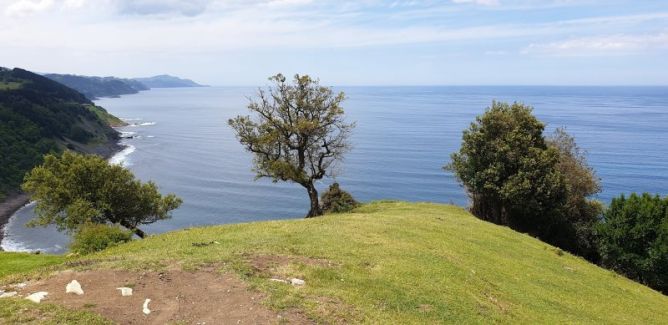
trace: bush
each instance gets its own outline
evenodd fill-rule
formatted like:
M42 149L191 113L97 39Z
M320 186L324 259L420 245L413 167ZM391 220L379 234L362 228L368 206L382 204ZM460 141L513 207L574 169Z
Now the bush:
M322 206L321 207L324 213L339 213L348 212L360 205L352 196L351 194L345 191L341 190L338 183L333 183L326 192L322 194L321 201Z
M130 241L133 235L131 231L124 230L117 226L112 226L104 224L90 224L90 223L81 227L81 229L75 234L74 239L70 247L73 253L87 254L103 250L116 245Z
M613 199L609 207L605 212L603 222L599 225L598 230L600 251L603 265L664 293L668 293L668 199L661 199L658 195L654 196L645 193L641 195L632 194L627 198L623 195L618 198Z

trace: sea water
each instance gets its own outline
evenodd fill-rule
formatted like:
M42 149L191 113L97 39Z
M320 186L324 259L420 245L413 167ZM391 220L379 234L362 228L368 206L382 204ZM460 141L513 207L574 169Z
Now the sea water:
M467 205L466 193L453 176L441 169L460 145L462 131L495 100L511 102L518 101L535 107L534 113L547 124L546 133L563 126L588 153L587 157L601 179L603 191L598 198L605 202L622 193L647 191L668 196L668 87L335 87L336 91L344 91L348 99L343 103L348 121L358 124L351 137L352 149L337 169L335 179L325 179L318 184L322 190L335 180L360 201L386 199L439 202ZM308 210L307 192L297 184L255 180L251 170L252 158L237 141L227 121L236 115L247 114L248 97L254 96L257 89L252 87L210 87L201 88L156 89L118 98L101 99L96 102L113 114L126 120L131 125L119 129L126 138L121 141L129 147L110 160L127 166L139 179L156 181L163 193L174 193L184 199L182 207L173 212L173 218L143 227L151 234L195 226L302 217ZM2 247L7 250L39 250L56 253L66 251L69 238L51 228L28 229L23 226L33 215L32 206L27 206L16 213L6 228Z

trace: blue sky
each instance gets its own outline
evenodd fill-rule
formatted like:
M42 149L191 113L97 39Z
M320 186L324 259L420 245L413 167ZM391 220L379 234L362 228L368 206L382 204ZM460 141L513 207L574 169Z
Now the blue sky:
M280 72L285 74L304 73L319 77L323 83L333 85L668 85L668 1L576 0L458 0L428 1L364 0L358 1L270 0L0 0L0 66L23 67L34 71L130 77L170 73L214 85L265 85L267 76Z

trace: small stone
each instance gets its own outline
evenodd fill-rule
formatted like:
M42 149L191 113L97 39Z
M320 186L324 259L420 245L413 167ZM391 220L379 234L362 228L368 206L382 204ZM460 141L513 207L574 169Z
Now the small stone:
M12 285L12 287L16 288L17 289L22 289L26 287L27 285L27 283L20 283Z
M294 286L301 286L305 285L305 281L301 279L293 278L291 280L290 278L290 283Z
M5 298L12 297L17 295L17 293L16 291L12 291L10 292L3 292L0 294L0 298Z
M84 293L80 284L77 280L72 280L66 287L66 293L73 293L77 295L83 295Z
M25 298L26 299L31 301L35 303L40 303L48 294L48 292L43 292L43 291L41 292L37 292L30 295Z
M148 306L151 301L151 299L146 299L143 305L143 312L145 315L149 315L151 312L151 311L148 307Z
M133 294L133 290L132 288L124 287L120 287L116 289L119 290L120 290L122 296L126 297L127 296L132 296Z

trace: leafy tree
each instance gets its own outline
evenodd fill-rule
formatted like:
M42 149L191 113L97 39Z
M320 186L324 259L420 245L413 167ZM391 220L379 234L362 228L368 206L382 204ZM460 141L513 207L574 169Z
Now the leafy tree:
M255 120L248 116L240 116L229 120L229 124L235 131L238 139L245 148L254 154L254 170L258 178L267 177L275 181L287 181L296 183L306 188L310 201L310 209L306 217L318 216L322 214L315 182L326 176L331 176L336 162L341 160L350 147L348 140L350 132L354 127L354 123L346 123L344 119L344 111L341 104L345 97L342 92L335 95L330 88L320 86L318 81L306 76L295 75L293 84L287 83L283 75L279 74L270 78L274 84L266 90L259 89L257 101L252 99L248 107L250 111L256 114Z
M602 214L603 206L600 202L589 198L601 191L600 182L593 169L587 164L586 153L577 144L574 138L563 129L559 127L547 140L549 146L555 148L559 153L559 160L555 167L564 177L566 188L566 200L559 213L560 218L552 237L550 241L562 248L584 257L593 262L598 262L599 258L596 243L596 235L595 228Z
M69 246L72 252L80 254L88 254L103 250L107 248L131 241L133 236L132 232L128 230L124 230L117 226L113 226L105 224L84 224L74 236L72 244Z
M333 183L325 193L323 193L321 200L322 204L321 205L323 212L328 213L341 213L350 211L360 205L356 200L355 200L351 194L341 189L338 183Z
M544 125L533 116L531 107L518 103L510 104L493 102L491 107L464 131L461 149L451 156L452 162L444 168L453 172L466 189L472 201L471 213L482 219L509 226L517 230L541 237L548 236L555 223L558 208L562 207L565 201L567 192L564 177L555 167L559 162L559 153L556 148L548 146L543 136Z
M43 164L34 168L26 176L23 189L32 195L32 199L37 201L36 212L37 218L31 222L31 226L54 224L61 230L76 232L86 223L102 224L118 224L134 232L137 236L144 238L145 234L138 226L169 218L169 212L179 207L183 201L172 194L162 196L153 182L142 183L128 170L120 166L110 164L100 157L91 155L87 156L67 151L61 157L50 155L45 156Z
M600 239L600 249L603 265L664 293L668 293L668 198L664 199L646 193L639 195L634 193L627 198L623 195L612 200L610 205L604 213L604 219L598 228Z

